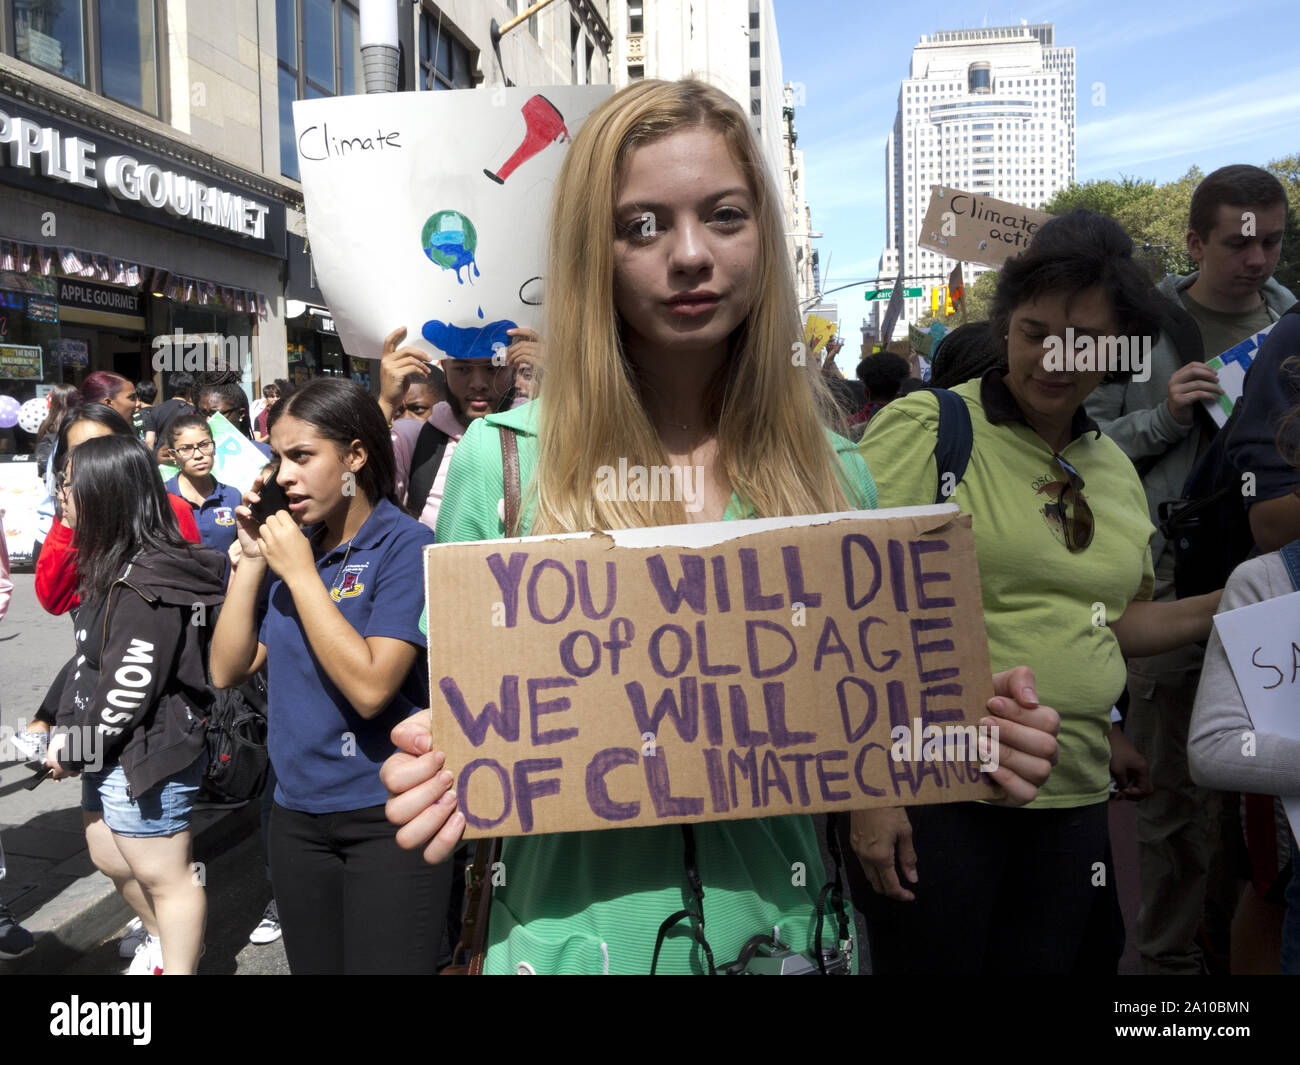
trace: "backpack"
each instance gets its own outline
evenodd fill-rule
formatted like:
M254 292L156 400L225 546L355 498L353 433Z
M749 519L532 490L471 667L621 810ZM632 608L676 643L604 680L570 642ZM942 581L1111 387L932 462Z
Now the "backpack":
M224 604L219 604L209 612L209 624L204 628L209 640L204 647L204 660L209 679L208 690L212 700L204 721L206 732L205 742L208 758L203 784L205 790L230 800L248 800L261 795L270 765L267 744L269 700L265 667L242 684L229 688L217 688L210 683L210 638Z
M1175 567L1174 580L1176 597L1181 598L1208 593L1223 587L1232 570L1256 551L1241 480L1227 453L1227 439L1242 409L1239 401L1232 414L1189 474L1180 499L1163 501L1157 506L1161 532L1173 547Z
M248 800L261 795L265 783L269 762L267 746L267 705L265 680L259 672L241 686L227 689L212 689L213 700L206 722L206 743L209 759L204 781L207 790L231 800Z
M939 422L934 450L937 479L935 504L946 502L964 476L973 446L973 429L968 408L962 398L950 390L933 388L939 407ZM945 493L946 474L952 474L951 485Z
M1159 526L1167 541L1173 545L1175 564L1175 593L1179 599L1214 591L1223 587L1234 568L1257 552L1240 475L1227 456L1227 441L1245 405L1240 398L1226 424L1217 433L1188 476L1180 499L1161 502L1158 508ZM1300 303L1284 313L1300 313Z

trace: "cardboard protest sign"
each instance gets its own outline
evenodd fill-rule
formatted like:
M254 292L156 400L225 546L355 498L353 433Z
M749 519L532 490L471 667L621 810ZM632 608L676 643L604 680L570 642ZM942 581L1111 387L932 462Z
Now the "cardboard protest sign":
M1223 390L1223 394L1213 401L1208 400L1202 401L1213 419L1219 427L1223 427L1231 414L1236 402L1242 396L1245 375L1256 357L1264 339L1277 323L1273 322L1255 334L1246 338L1223 353L1208 360L1205 364L1217 372L1219 385Z
M1300 591L1218 614L1214 622L1243 701L1256 730L1300 741L1300 702L1297 698L1296 680L1300 663ZM1281 797L1293 832L1300 833L1300 795Z
M976 727L993 692L970 518L944 506L432 546L424 553L429 617L447 616L446 603L456 603L454 620L428 633L434 747L445 752L469 838L733 819L994 797L999 791L980 770Z
M917 244L960 262L973 262L996 267L1026 248L1039 226L1052 219L1053 215L989 197L935 185Z
M537 89L495 87L469 90L341 96L294 102L293 110L310 248L320 289L327 301L346 352L378 359L384 337L400 325L408 330L404 341L436 357L491 357L497 345L509 346L508 328L536 325L543 289L545 233L554 184L570 139L587 115L613 91L610 86L549 86Z

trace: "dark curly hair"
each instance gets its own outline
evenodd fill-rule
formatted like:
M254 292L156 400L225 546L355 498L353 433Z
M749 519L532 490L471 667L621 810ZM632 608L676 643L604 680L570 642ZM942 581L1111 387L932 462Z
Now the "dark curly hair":
M1067 292L1067 308L1074 295L1100 285L1108 301L1121 335L1149 336L1154 345L1159 335L1163 314L1150 279L1142 265L1133 257L1134 243L1118 222L1099 213L1078 209L1043 224L1025 252L1007 261L1001 269L990 315L991 336L1004 365L1007 357L1007 337L1011 316L1018 307L1048 292ZM1126 381L1133 375L1131 370L1109 372L1106 381Z
M934 348L931 361L930 386L938 388L951 388L964 382L981 376L989 369L999 365L1003 357L1000 346L994 343L990 324L986 321L968 323L958 327L938 341Z

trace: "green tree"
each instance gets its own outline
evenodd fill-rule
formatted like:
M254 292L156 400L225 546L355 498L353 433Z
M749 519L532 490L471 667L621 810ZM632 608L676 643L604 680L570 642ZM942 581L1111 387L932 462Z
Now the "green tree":
M1086 209L1116 218L1120 210L1143 199L1154 190L1156 183L1122 175L1120 181L1100 180L1073 185L1060 191L1042 207L1043 211L1057 216L1075 209Z
M1268 163L1264 168L1277 177L1286 190L1289 202L1289 213L1280 257L1274 272L1275 279L1294 293L1300 286L1300 155L1291 155Z

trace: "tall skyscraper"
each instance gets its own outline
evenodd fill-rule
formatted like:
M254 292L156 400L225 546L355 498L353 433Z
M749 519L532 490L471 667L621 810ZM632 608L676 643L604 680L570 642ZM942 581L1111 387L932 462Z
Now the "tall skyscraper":
M904 313L893 330L894 337L906 336L907 323L930 310L930 288L942 285L956 262L916 244L934 185L956 187L1036 209L1075 180L1075 49L1055 46L1053 24L1018 25L942 31L923 37L912 52L909 76L901 83L895 123L885 146L886 198L890 215L878 276L892 280L901 271L909 286L925 288L924 296L906 300ZM968 265L963 272L968 286L988 268ZM878 333L885 303L873 302L874 325Z

